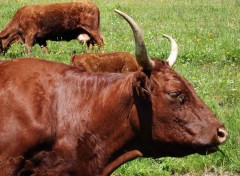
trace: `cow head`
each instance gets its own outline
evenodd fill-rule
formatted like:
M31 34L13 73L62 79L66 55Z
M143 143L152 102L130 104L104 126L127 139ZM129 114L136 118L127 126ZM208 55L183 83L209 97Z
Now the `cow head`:
M227 132L223 125L212 112L197 95L192 86L189 82L178 74L171 68L176 61L178 50L177 44L172 37L165 35L171 42L171 53L166 61L161 61L157 59L149 59L141 30L134 20L121 11L114 10L128 21L133 31L136 45L136 50L135 52L138 63L142 66L143 70L142 72L137 72L137 75L133 84L133 89L135 101L135 115L132 116L132 125L138 135L140 150L145 156L157 157L164 156L183 156L194 153L207 154L216 151L219 145L225 142L227 137Z
M9 44L8 44L6 39L1 37L0 38L0 54L5 54L9 48Z

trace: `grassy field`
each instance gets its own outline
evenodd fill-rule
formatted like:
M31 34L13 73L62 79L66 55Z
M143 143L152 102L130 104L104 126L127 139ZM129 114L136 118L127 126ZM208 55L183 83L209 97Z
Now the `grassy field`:
M176 39L179 46L180 53L178 61L174 69L190 81L194 86L199 95L224 123L228 130L229 136L228 141L221 147L221 151L207 156L193 155L182 158L160 158L155 160L148 158L141 158L125 164L112 174L115 176L148 176L171 175L240 175L240 0L198 0L200 1L188 0L119 0L111 1L103 0L99 1L93 0L99 7L101 12L101 26L102 32L106 40L105 51L125 51L134 53L134 44L132 32L128 24L114 12L115 8L123 11L130 15L141 27L144 32L145 40L150 56L155 56L161 58L166 58L169 53L169 43L161 37L162 33L171 35ZM65 42L53 42L49 41L48 44L51 53L45 55L37 45L33 47L32 57L43 58L60 62L69 63L69 58L72 53L79 53L86 52L86 46L79 45L77 41ZM41 4L53 2L67 2L67 0L6 0L0 3L0 31L4 28L19 7L29 4ZM16 43L4 56L1 56L1 60L13 59L17 57L25 57L22 46Z

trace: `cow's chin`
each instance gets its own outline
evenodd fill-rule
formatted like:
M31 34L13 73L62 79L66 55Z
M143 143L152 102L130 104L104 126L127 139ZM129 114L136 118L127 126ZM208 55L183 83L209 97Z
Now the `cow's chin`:
M162 144L154 145L154 148L152 148L143 152L145 156L154 157L152 158L167 157L182 157L193 154L207 155L218 151L219 149L219 147L215 145L211 146L210 145L206 146L200 146L202 145L197 146L193 145L172 144L166 144L160 143Z
M198 149L196 153L200 154L201 155L205 155L213 153L218 151L219 149L219 147L217 146L213 146L209 147L205 147Z

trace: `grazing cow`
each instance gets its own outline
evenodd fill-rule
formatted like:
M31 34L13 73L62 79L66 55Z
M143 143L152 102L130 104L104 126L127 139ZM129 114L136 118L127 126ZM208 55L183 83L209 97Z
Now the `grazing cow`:
M136 59L143 69L135 72L121 73L103 73L83 72L78 68L59 63L36 59L29 59L25 58L5 61L0 63L0 164L1 176L17 175L44 175L49 176L64 175L105 176L110 174L123 163L138 157L162 157L167 156L180 157L195 153L208 154L218 150L218 146L227 140L227 132L224 126L198 96L189 82L178 74L170 67L169 63L174 64L173 60L163 61L155 59L149 59L140 28L130 17L119 11L115 11L127 20L133 29L136 46Z
M72 55L71 59L70 60L70 65L81 68L81 69L94 72L130 72L139 70L140 68L136 60L135 56L129 53L125 52L109 52L107 53L90 53L78 54ZM168 60L174 60L177 58L178 51L178 47L176 41L171 37L167 35L162 35L165 37L171 42L171 53L169 56ZM174 57L175 59L170 59Z
M26 53L30 53L32 46L37 43L42 47L44 51L48 52L46 40L65 40L69 41L73 39L78 39L81 43L86 42L89 48L91 48L95 41L99 47L103 47L103 38L100 32L100 13L98 7L92 3L71 2L69 3L59 3L47 5L35 5L25 6L19 9L5 29L0 33L0 52L2 53L6 52L13 43L18 42L25 44L25 49Z

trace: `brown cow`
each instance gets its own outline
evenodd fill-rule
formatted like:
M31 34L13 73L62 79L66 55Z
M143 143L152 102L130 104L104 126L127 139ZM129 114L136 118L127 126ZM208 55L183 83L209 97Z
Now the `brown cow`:
M126 19L133 29L136 45L136 58L143 70L134 72L122 73L103 73L83 72L78 68L59 63L36 59L18 59L5 61L0 63L0 154L0 164L1 176L18 175L44 175L48 176L65 175L103 176L108 175L116 168L125 162L140 156L145 157L158 157L171 156L180 157L195 153L208 154L218 150L218 146L226 141L227 132L223 125L197 95L190 83L174 71L169 65L172 61L162 61L154 59L149 59L140 28L132 19L122 12L116 11Z
M78 39L81 43L86 42L89 47L95 42L99 47L103 47L103 38L100 32L100 13L98 7L92 3L71 2L69 3L59 3L47 5L35 5L25 6L19 9L5 29L0 33L0 53L6 52L13 43L18 42L25 44L25 49L26 53L30 53L31 48L34 44L38 44L47 52L48 50L46 40L65 40L69 41L73 39Z
M127 72L136 71L140 68L136 60L135 56L129 53L125 52L108 52L106 53L90 53L78 54L72 55L71 59L70 60L70 65L73 66L89 71L94 72Z
M70 65L81 68L81 69L94 72L130 72L139 70L140 68L136 60L135 56L129 53L125 52L108 52L106 53L90 53L78 54L72 55L72 56L70 60ZM165 37L171 42L171 52L168 59L167 60L175 61L177 57L178 53L178 47L176 42L172 37L167 35L162 35ZM174 63L170 63L172 67Z

